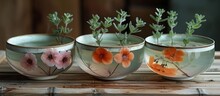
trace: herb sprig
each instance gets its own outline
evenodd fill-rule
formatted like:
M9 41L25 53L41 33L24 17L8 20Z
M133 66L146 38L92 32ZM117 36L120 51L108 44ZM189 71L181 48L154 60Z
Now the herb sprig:
M177 18L178 13L175 11L169 11L167 12L169 16L167 17L167 21L168 25L170 28L169 35L168 35L171 39L171 45L173 45L174 41L173 43L173 38L176 33L175 31L174 33L174 29L173 31L174 27L176 27L178 23L176 22L175 22Z
M162 18L163 13L165 13L165 10L163 9L156 8L156 10L155 15L157 16L150 15L151 18L155 21L156 21L156 25L155 23L150 24L149 26L154 30L153 35L154 39L155 37L156 39L157 44L159 44L159 38L161 37L162 33L161 31L166 27L162 25L159 25L160 22L167 21L168 25L170 28L170 30L168 36L169 36L171 41L171 45L173 45L174 41L173 43L173 37L175 36L176 32L174 31L174 27L176 27L178 23L179 22L176 22L178 14L176 11L172 11L172 10L167 12L168 16L167 18L163 19ZM186 45L190 42L189 37L192 36L192 35L196 29L200 28L203 25L200 23L207 21L203 18L205 18L205 16L200 14L195 14L195 20L191 20L190 22L186 22L187 26L185 34L185 38L183 40L184 46L188 46Z
M96 14L97 15L92 15L92 18L88 21L87 22L90 26L90 30L91 28L93 36L96 40L96 42L100 47L101 45L101 43L103 34L109 32L108 28L113 25L112 24L112 23L114 19L113 19L109 17L105 18L107 17L103 18L105 19L104 23L103 21L100 21L100 17Z
M164 25L160 25L159 23L164 21L167 19L162 19L162 15L164 14L165 10L163 9L156 8L156 10L155 15L157 16L150 15L151 18L155 21L156 21L156 25L155 23L148 25L155 31L151 32L153 33L153 37L156 38L157 42L156 40L157 44L159 43L159 39L161 36L163 32L161 31L166 27Z
M142 31L138 28L144 27L146 23L147 22L145 22L141 19L137 17L136 18L136 22L135 27L130 20L129 24L122 24L125 20L126 22L126 17L128 17L131 15L128 15L126 11L120 10L120 13L119 11L115 11L118 13L117 17L113 18L118 22L118 24L114 23L113 24L116 29L118 32L116 32L116 35L120 42L120 43L122 46L128 44L128 40L127 40L130 35L136 33L140 32ZM125 32L123 35L122 31L123 31L128 27L129 27L129 31L131 32Z
M201 23L206 21L207 20L203 18L205 18L205 16L200 14L195 14L195 21L193 20L189 21L191 22L186 22L187 26L186 32L186 36L184 40L183 38L183 44L184 42L185 46L190 42L189 39L190 35L191 37L192 35L196 29L198 29L203 25Z
M58 34L57 41L60 43L58 44L62 44L63 43L61 35L70 33L72 30L71 28L68 28L68 24L70 24L73 20L73 15L69 13L64 13L62 17L62 19L59 17L57 12L56 12L49 14L48 17L49 20L52 24L56 26L56 29L53 30L53 34L54 32L57 36ZM65 24L60 26L61 21L62 22Z
M101 42L103 38L102 37L104 33L109 32L108 28L112 26L112 24L117 31L115 34L117 38L122 46L128 44L128 40L127 40L130 35L134 33L137 33L141 31L139 28L144 27L146 23L142 19L138 18L136 18L136 23L134 26L130 21L129 24L125 23L125 24L123 23L127 20L125 19L130 16L126 11L120 10L121 11L116 11L117 13L117 17L114 17L113 19L109 17L104 17L105 21L104 22L99 20L101 18L96 14L97 15L92 15L92 18L88 21L87 22L90 26L90 30L91 28L93 36L96 40L96 43L100 46L101 46ZM125 32L123 34L123 31L125 31L128 26L129 28L129 32Z

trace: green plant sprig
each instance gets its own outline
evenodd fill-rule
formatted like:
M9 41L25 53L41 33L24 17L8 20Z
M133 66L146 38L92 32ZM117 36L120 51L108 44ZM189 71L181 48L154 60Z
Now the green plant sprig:
M167 12L168 16L167 18L163 19L162 20L162 16L165 11L164 9L158 9L157 7L155 14L157 16L150 15L151 18L155 21L156 21L156 24L153 24L155 23L148 25L155 31L151 33L153 33L153 37L157 39L156 40L157 44L159 44L159 38L160 38L162 34L161 30L162 30L166 27L162 25L159 25L159 23L167 20L168 25L170 28L170 30L168 36L169 36L171 41L171 45L173 45L174 41L173 43L173 38L176 33L175 31L174 33L174 27L176 27L178 23L177 21L176 23L177 17L178 15L176 11L172 11L172 10ZM196 29L200 28L203 25L200 23L207 21L203 18L205 18L205 16L200 14L195 14L195 20L191 20L190 22L186 22L187 26L187 28L185 34L186 35L184 39L183 38L183 42L185 46L190 42L189 37L192 36L192 35Z
M114 23L113 24L115 28L118 32L116 32L116 36L119 40L121 45L125 45L127 41L127 38L128 36L126 31L123 35L122 31L124 31L128 26L128 24L122 24L125 20L126 22L126 18L131 16L127 14L128 13L122 10L119 11L115 11L118 13L116 18L115 16L114 18L116 22L117 20L118 24Z
M92 18L88 21L87 22L90 26L91 31L92 29L93 38L97 39L96 40L96 42L100 47L101 45L101 43L103 34L109 32L108 28L112 26L112 23L114 19L113 19L109 17L105 18L107 17L104 17L104 22L102 21L100 21L100 17L96 14L97 15L92 15Z
M193 20L189 21L191 22L186 22L187 26L186 33L185 32L186 36L184 40L183 38L183 42L186 47L187 45L190 41L189 42L189 37L192 36L192 35L196 29L198 29L203 25L201 23L206 21L207 20L203 18L205 18L205 16L200 14L195 14L195 21Z
M117 12L117 16L113 19L109 17L104 17L104 21L100 21L100 17L96 14L97 15L92 15L92 18L88 21L87 22L90 26L91 31L92 29L93 38L97 39L96 40L96 42L100 47L103 38L102 37L104 33L109 32L108 28L114 25L114 28L118 31L115 34L117 38L122 46L127 44L128 43L127 40L130 34L137 33L141 31L139 28L144 27L146 23L142 19L136 18L136 24L134 25L133 26L131 21L129 24L123 24L126 20L126 18L130 16L126 11L121 10L119 11L115 11ZM129 27L130 32L121 33L128 27Z
M61 45L63 41L62 42L63 38L60 36L63 34L67 34L71 32L73 30L70 28L68 28L68 24L70 24L73 20L73 15L69 13L64 13L64 16L63 14L62 19L60 19L57 12L55 12L48 15L48 17L49 21L56 26L56 29L53 30L53 34L54 32L57 36L58 34L57 40ZM60 26L60 24L63 20L64 26Z
M151 18L155 21L156 21L156 25L155 23L148 25L155 31L151 32L153 33L153 37L156 38L157 42L157 45L159 43L159 39L161 36L163 32L161 32L165 27L165 26L158 24L161 22L166 21L166 19L162 19L163 13L164 15L165 10L163 9L156 8L156 10L155 15L157 16L150 15Z
M117 17L113 18L118 22L118 24L114 23L113 24L116 29L118 32L116 32L116 35L119 40L121 45L126 45L128 42L128 40L127 40L130 35L136 33L140 32L141 30L138 28L144 27L146 23L147 22L145 22L141 19L137 17L136 20L136 22L135 27L130 20L129 24L121 24L125 21L127 20L125 19L131 15L126 14L128 13L122 10L121 9L119 13L119 11L115 11L118 13ZM129 31L131 32L125 32L123 35L122 31L123 31L128 27L129 27Z
M173 38L176 33L175 31L174 33L174 29L173 31L174 27L176 27L178 23L176 22L175 22L177 18L177 14L178 15L176 11L169 11L167 12L169 16L167 17L167 21L168 25L170 28L169 35L168 35L171 39L171 45L173 45Z

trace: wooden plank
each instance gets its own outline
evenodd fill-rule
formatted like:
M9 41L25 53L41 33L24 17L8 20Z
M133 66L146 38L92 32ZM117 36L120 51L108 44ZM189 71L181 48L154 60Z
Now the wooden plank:
M22 92L26 92L26 94L43 94L47 95L51 94L56 95L75 95L73 96L77 95L77 96L81 95L85 96L86 95L94 95L101 96L117 95L122 94L126 96L129 95L139 95L158 96L201 96L199 95L204 96L202 95L209 96L218 96L220 93L217 88L205 88L201 89L197 88L183 89L174 89L176 90L170 89L128 89L130 88L121 89L113 88L115 89L109 88L104 88L106 89L98 88L60 88L50 87L48 88L21 88L11 89L7 89L7 94L13 95L14 94L25 94ZM50 90L52 89L54 93L48 93L48 90Z
M6 49L5 48L5 42L6 42L8 38L19 35L28 34L32 33L32 14L31 9L32 11L31 5L32 1L30 0L1 0L0 3L0 14L1 12L0 19L0 34L1 32L0 39L0 50Z
M5 88L7 88L3 90L11 90L9 91L3 91L6 93L12 94L16 94L18 93L23 95L23 93L28 94L26 93L41 94L49 94L48 89L49 88L54 87L54 91L55 90L53 94L59 94L66 95L70 94L75 91L80 92L84 94L95 94L89 89L94 89L98 90L98 93L103 94L120 94L135 95L140 94L138 95L145 94L153 95L157 94L157 96L164 94L167 94L163 96L175 96L179 95L176 93L185 93L181 95L192 96L196 94L200 94L195 90L199 89L204 91L207 96L210 95L214 95L219 94L217 90L218 89L220 89L220 75L210 75L202 74L196 77L192 80L186 81L173 81L167 80L158 75L157 75L153 73L134 73L129 75L125 79L117 81L106 81L98 80L94 78L90 75L83 73L75 73L67 74L69 73L61 74L57 79L44 81L39 81L31 80L26 77L14 72L10 73L5 72L7 73L0 73L0 77L1 85ZM31 89L32 90L27 90L27 89ZM73 93L74 94L79 94L77 93Z
M216 59L220 59L220 51L216 51L215 53L215 57Z
M138 73L134 73L130 75L126 78L122 80L116 81L106 81L98 80L94 78L87 74L63 74L59 77L57 79L44 81L38 81L30 80L26 78L16 78L18 77L22 77L21 75L14 73L10 73L12 74L5 73L5 76L12 77L2 81L2 76L1 78L1 86L3 86L3 92L6 93L13 94L17 93L23 94L21 93L29 94L27 93L36 94L48 94L52 91L47 91L52 88L55 90L51 93L58 94L94 94L94 90L101 94L129 94L133 95L138 94L147 94L151 95L154 94L166 96L171 96L171 95L175 96L180 95L192 96L196 94L200 94L202 93L197 90L203 90L203 91L206 96L211 95L215 95L220 94L218 90L220 89L220 75L215 75L211 77L213 78L208 78L206 77L210 75L201 75L192 80L188 81L173 81L167 80L155 74ZM4 75L1 72L0 76Z

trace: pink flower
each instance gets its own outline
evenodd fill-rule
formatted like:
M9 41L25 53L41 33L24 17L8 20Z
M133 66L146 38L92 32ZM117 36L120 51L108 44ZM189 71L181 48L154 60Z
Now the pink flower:
M116 63L121 63L124 68L128 68L129 67L131 62L134 58L134 54L131 52L130 52L128 48L121 48L120 52L114 56L114 59Z
M59 69L63 68L64 69L68 67L72 62L71 52L60 52L60 53L56 55L56 60L55 58L56 65L54 65L58 68L56 69Z
M28 70L28 71L33 70L36 68L37 68L37 60L35 55L31 53L26 53L22 59L21 59L20 63L22 67Z
M55 59L57 59L56 55L57 57L57 54L60 54L54 49L48 49L41 55L41 59L43 62L44 63L51 67L55 65L56 63L55 64Z

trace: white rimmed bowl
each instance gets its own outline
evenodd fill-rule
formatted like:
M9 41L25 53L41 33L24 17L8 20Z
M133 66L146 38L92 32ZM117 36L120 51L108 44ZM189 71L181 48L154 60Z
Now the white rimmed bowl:
M208 37L198 35L194 35L190 37L189 36L190 43L185 46L185 44L181 41L185 38L185 34L176 34L173 38L173 43L172 45L171 40L168 36L168 34L163 34L159 40L159 43L157 43L157 40L152 36L147 37L145 40L146 42L145 49L147 57L147 64L152 71L166 78L174 80L189 80L200 74L208 69L212 64L214 60L215 46L215 41L212 39Z
M65 71L72 65L73 53L72 48L73 50L74 43L74 39L70 37L61 36L62 40L62 44L58 43L57 40L57 36L55 35L41 34L28 34L30 35L26 35L16 36L8 39L6 45L6 57L8 61L10 66L16 71L19 73L32 79L41 80L53 79L55 78L61 73Z

